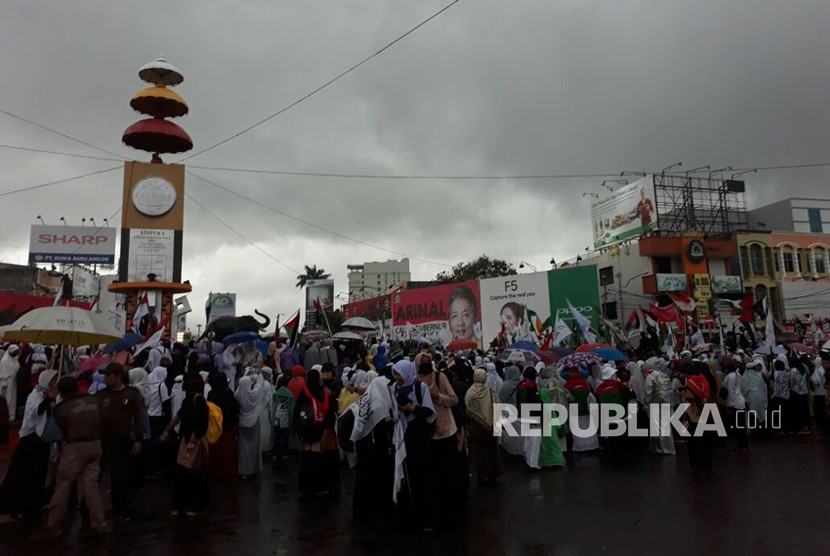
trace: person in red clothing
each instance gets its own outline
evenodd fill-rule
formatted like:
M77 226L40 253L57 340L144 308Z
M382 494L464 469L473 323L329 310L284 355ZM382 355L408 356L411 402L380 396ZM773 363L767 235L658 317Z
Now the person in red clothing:
M598 449L599 445L596 434L586 437L572 434L576 427L582 431L588 431L591 427L590 416L589 399L593 397L590 384L580 373L577 367L569 368L569 378L564 387L578 407L578 422L572 422L569 415L567 440L568 444L568 452L575 452L590 451Z
M654 208L651 200L646 197L646 192L645 188L641 188L640 193L641 198L637 206L636 210L642 226L647 226L651 224L652 219L652 215L654 212Z
M300 394L306 387L305 370L303 366L298 364L293 367L291 380L288 382L287 387L292 394L295 400L297 399Z

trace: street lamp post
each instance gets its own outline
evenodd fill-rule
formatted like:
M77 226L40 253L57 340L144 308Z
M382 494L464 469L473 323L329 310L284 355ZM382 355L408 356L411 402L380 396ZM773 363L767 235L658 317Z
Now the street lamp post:
M201 337L201 332L202 326L201 324L197 324L197 337Z
M527 267L531 268L534 272L537 272L537 268L533 265L524 261L520 261L519 269L523 269L523 268Z

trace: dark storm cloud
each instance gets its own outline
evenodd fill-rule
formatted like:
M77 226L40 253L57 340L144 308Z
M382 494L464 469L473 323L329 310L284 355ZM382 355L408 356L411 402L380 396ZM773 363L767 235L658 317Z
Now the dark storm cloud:
M657 169L682 159L686 166L740 167L826 161L828 149L830 69L826 28L830 7L824 0L786 2L762 0L676 2L464 1L385 53L296 108L233 141L187 162L192 165L389 174L485 174L596 173ZM445 3L359 0L344 2L162 2L8 3L0 27L0 73L5 76L0 106L130 157L147 158L119 144L121 131L138 117L128 107L129 97L142 87L136 69L162 52L186 74L179 92L190 102L191 115L179 121L194 139L197 151L261 119L309 91L440 8ZM587 191L599 192L602 179L517 181L413 181L307 178L192 170L196 173L289 214L389 250L447 264L485 253L546 268L551 255L564 260L589 244ZM242 310L290 311L300 302L291 273L187 201L185 272L196 285L197 307L208 290L238 291ZM334 272L339 291L346 291L345 264L398 257L271 213L188 176L188 192L264 250L297 270L312 263ZM120 205L121 171L4 199L0 254L6 261L25 257L28 225L39 212L47 219L108 216ZM109 167L110 163L0 150L4 191ZM747 176L748 199L755 204L795 195L824 197L828 170L759 173ZM0 142L95 155L101 154L0 115ZM442 266L412 261L415 278L432 277Z

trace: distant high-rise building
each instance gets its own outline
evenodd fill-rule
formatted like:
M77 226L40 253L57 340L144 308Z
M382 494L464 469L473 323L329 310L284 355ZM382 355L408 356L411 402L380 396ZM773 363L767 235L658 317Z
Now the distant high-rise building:
M349 295L350 302L373 297L387 293L390 289L402 282L408 282L411 276L410 274L409 259L405 258L401 260L388 260L384 262L368 262L358 265L348 265Z

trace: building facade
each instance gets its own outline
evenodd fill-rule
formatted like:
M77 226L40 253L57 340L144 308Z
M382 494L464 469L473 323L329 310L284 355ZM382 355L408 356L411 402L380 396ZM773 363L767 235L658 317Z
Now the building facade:
M394 287L403 282L409 282L411 278L410 271L409 259L405 258L400 260L388 260L384 262L368 262L358 265L348 265L349 297L350 302L366 299L387 293L389 289Z
M801 233L830 233L830 200L799 198L790 198L748 211L748 229L765 229L773 231L789 231Z

